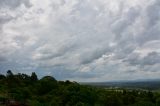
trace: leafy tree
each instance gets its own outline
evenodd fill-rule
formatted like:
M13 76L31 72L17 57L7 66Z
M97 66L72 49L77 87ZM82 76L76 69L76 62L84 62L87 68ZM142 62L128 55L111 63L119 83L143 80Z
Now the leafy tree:
M36 86L38 92L36 92L40 95L42 95L47 93L53 90L53 89L57 88L58 84L57 86L57 81L55 80L56 79L50 76L46 76L41 79L39 81Z
M32 72L31 77L31 81L37 81L38 80L37 76L35 72Z

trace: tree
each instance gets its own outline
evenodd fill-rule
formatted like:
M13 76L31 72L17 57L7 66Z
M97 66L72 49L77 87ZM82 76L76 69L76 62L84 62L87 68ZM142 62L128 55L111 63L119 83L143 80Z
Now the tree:
M33 81L37 81L38 80L37 76L35 72L32 72L31 77L32 82Z
M8 70L7 73L7 77L13 77L13 74L11 70Z
M56 79L54 77L48 76L46 76L41 79L39 81L36 86L36 87L38 90L38 94L41 95L42 95L49 92L54 89L56 89L58 85Z

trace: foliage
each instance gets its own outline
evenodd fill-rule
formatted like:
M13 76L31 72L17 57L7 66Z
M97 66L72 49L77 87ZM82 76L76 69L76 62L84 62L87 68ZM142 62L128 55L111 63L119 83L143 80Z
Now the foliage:
M156 92L146 91L142 90L138 90L116 89L111 89L97 88L92 86L80 85L79 83L68 81L57 81L54 77L50 76L46 76L40 79L38 79L36 73L34 72L30 75L23 74L19 73L17 74L13 74L11 70L8 70L6 75L4 75L0 74L0 103L2 104L6 104L6 101L14 100L21 104L28 106L160 106L160 93Z

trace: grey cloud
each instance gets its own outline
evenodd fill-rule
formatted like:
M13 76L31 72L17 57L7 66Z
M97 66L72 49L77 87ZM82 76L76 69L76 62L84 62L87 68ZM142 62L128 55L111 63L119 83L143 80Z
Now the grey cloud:
M80 63L83 64L88 64L92 62L95 62L93 61L100 58L107 53L111 52L111 49L108 45L108 47L104 45L104 48L97 48L95 47L93 51L90 47L90 50L81 54L80 59Z
M0 8L5 8L6 7L11 9L15 9L16 8L22 4L23 4L27 7L30 7L31 5L29 0L0 0Z
M27 8L31 7L30 1L28 0L0 0L0 30L2 30L4 24L11 22L9 21L15 20L21 16L21 15L25 13L19 11L21 11L20 9L18 10L14 10L17 8L22 4L24 4L24 6L29 7Z
M93 81L93 79L100 81L119 79L130 79L130 74L132 74L134 78L145 78L145 70L152 75L153 78L159 67L158 64L160 63L159 44L160 23L159 12L155 12L159 9L159 1L155 0L149 0L151 2L146 2L148 0L143 0L142 2L137 2L137 0L129 1L120 0L104 1L95 0L91 1L83 1L79 0L75 1L55 0L48 0L44 2L43 0L32 1L22 0L0 0L0 9L3 10L4 14L0 14L0 24L2 25L2 29L0 32L0 67L7 68L7 67L27 72L27 70L34 70L41 76L50 73L59 79L72 79L84 81L84 80ZM22 5L22 11L18 10L18 8L22 3L27 7L33 6L30 8L24 9ZM145 2L144 4L139 4Z
M5 60L7 59L3 56L0 56L0 63L3 62L7 61Z
M119 42L118 41L118 45L115 47L113 52L115 53L114 59L124 59L128 56L132 54L132 53L136 48L136 44L133 43L133 40L126 38L126 39Z
M130 64L131 65L135 66L136 65L140 65L140 59L139 61L140 57L140 54L135 53L131 53L133 54L130 54L127 58L122 61L125 62L126 62Z
M13 19L15 18L7 14L3 15L3 14L4 13L0 14L0 30L2 30L3 25L8 22L12 20Z
M87 79L94 78L102 75L96 73L90 72L77 72L75 73L74 73L72 77L75 78L83 78Z
M139 54L133 54L129 57L127 58L129 59L123 60L123 62L127 62L131 65L133 65L131 66L137 65L141 67L143 67L147 65L151 65L149 66L153 65L158 64L160 63L160 54L156 52L150 52L152 53L148 53L148 55L144 57L140 57Z
M142 45L149 41L158 40L160 39L159 32L160 34L160 27L159 29L160 23L159 24L160 16L160 11L159 13L160 7L160 2L158 0L154 0L146 9L144 13L143 13L141 17L143 19L141 20L145 22L142 24L145 29L142 33L139 33L142 35L137 35L137 38L136 39L140 45Z
M11 20L12 19L14 18L11 16L0 16L0 24L3 24Z
M147 56L144 57L142 61L142 65L150 65L159 64L160 62L160 53L154 52L149 53Z
M113 31L113 33L117 34L116 35L116 39L119 40L121 37L122 36L121 33L127 29L125 28L127 28L134 23L136 19L139 15L139 10L136 8L130 8L127 13L124 14L126 15L122 14L123 15L119 18L121 19L118 19L113 23L111 27Z
M70 44L66 42L63 43L65 44L55 45L57 46L48 45L44 45L41 47L37 48L37 49L35 53L36 56L37 53L41 56L35 57L35 59L40 60L48 60L63 56L64 55L67 53L72 51L75 47L75 45L74 45L70 43Z
M147 16L148 20L148 27L151 27L155 25L159 22L160 16L160 11L159 13L160 7L160 1L156 0L154 2L154 3L149 6L148 7L146 11L147 13L148 18Z
M148 28L146 31L146 32L143 33L143 36L137 37L136 40L142 45L150 41L159 40L160 39L159 32L160 34L159 26L160 28L160 23L156 23L159 24Z

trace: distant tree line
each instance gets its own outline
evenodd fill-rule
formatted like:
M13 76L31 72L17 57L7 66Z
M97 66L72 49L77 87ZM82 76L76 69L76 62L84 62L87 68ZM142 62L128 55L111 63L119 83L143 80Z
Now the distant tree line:
M139 90L138 90L116 89L110 90L102 88L92 87L94 86L80 85L80 84L76 82L72 82L68 80L66 81L57 81L54 77L50 76L45 76L43 77L44 78L38 79L36 74L34 71L31 75L23 74L24 73L13 74L11 70L8 70L6 74L7 75L0 74L0 106L4 106L8 105L13 106L160 106L160 92L155 92Z

